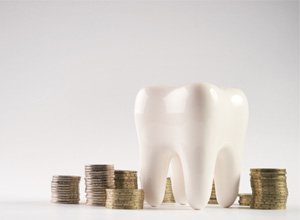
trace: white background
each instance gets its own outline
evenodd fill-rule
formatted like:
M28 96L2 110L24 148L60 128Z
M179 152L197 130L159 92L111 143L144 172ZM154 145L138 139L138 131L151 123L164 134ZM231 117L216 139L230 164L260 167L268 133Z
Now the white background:
M187 83L205 81L221 86L241 88L247 95L250 106L250 118L244 153L241 192L250 192L249 171L250 167L278 167L287 169L289 193L288 210L280 214L269 213L272 218L287 218L294 212L299 196L299 126L299 5L298 1L155 1L84 1L80 2L68 1L0 2L0 198L3 217L27 216L29 210L40 210L37 214L52 216L53 212L62 213L56 216L84 218L98 212L92 208L49 205L51 176L57 174L70 174L83 175L85 163L113 163L117 169L138 169L138 147L133 118L134 97L140 88L151 85L182 85ZM223 211L233 218L241 217L243 212L253 214L254 210L219 209L199 212L202 214L186 214L193 211L188 208L184 215L208 216L218 213L215 217L223 217ZM141 219L143 214L120 214ZM84 185L82 180L82 199L84 199ZM180 211L175 211L170 215L179 216ZM116 216L113 212L105 217L112 218ZM145 214L154 218L149 210Z

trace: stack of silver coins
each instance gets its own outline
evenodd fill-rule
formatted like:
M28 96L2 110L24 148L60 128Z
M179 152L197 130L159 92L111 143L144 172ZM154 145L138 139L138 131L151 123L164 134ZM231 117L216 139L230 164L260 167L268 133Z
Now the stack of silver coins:
M53 176L51 184L51 187L52 197L51 201L56 203L60 203L75 204L79 203L80 199L79 186L80 180L80 176Z
M106 198L106 189L114 189L115 187L114 176L114 166L112 165L86 165L85 168L85 178L86 190L85 188L86 196L86 204L88 205L92 205L105 206Z

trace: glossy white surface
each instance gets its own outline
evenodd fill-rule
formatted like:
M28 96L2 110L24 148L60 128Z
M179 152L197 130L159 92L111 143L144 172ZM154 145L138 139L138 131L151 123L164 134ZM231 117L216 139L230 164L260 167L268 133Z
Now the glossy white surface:
M163 220L167 219L176 220L180 220L184 219L195 220L203 219L208 220L216 219L229 220L254 220L282 220L299 219L300 215L299 209L295 209L295 207L290 207L286 210L275 211L259 210L251 210L247 208L240 208L234 205L234 206L228 209L221 208L217 206L213 206L209 205L206 209L199 211L192 210L190 207L178 205L163 205L157 208L153 208L146 206L144 210L134 211L136 210L112 210L103 208L87 206L83 204L77 205L65 205L55 204L45 201L26 201L15 201L9 202L0 202L0 219L3 220L53 220L53 219L58 220L106 220L116 219L129 220Z
M228 207L232 205L238 193L241 168L241 156L248 119L248 102L243 92L238 89L223 89L208 83L197 83L180 87L168 87L160 86L141 89L136 97L135 110L135 117L140 149L140 174L142 187L145 192L145 199L151 206L158 206L162 203L169 165L172 160L172 179L174 196L177 202L183 204L187 202L195 209L203 209L208 201L210 196L213 179L215 180L218 201L221 206Z

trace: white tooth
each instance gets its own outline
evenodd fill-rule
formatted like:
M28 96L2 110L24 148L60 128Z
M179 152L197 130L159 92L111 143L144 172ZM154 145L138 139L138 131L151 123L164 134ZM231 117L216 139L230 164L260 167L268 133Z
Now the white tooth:
M195 209L201 209L205 207L209 199L213 178L215 179L217 198L220 205L228 208L236 199L239 183L241 153L248 120L248 106L246 98L239 89L222 89L208 83L200 83L181 87L153 87L142 89L136 97L135 110L135 118L140 149L141 181L145 194L145 199L150 205L155 206L160 205L163 199L166 179L170 161L172 160L172 181L175 200L180 203L185 203L185 199Z
M241 148L233 145L231 146L223 146L223 148L219 152L216 165L215 174L215 178L214 176L217 197L218 203L223 207L230 207L234 202L238 194L240 175L240 162L241 156L239 155Z
M177 202L180 204L186 204L185 188L183 178L183 172L181 162L178 155L177 155L172 159L171 164L171 173L172 189L175 200Z
M166 151L162 145L149 145L141 144L140 158L142 162L141 164L140 177L141 183L144 190L145 196L145 200L152 206L157 206L162 203L165 191L166 180L168 171L169 164L172 156L170 152Z

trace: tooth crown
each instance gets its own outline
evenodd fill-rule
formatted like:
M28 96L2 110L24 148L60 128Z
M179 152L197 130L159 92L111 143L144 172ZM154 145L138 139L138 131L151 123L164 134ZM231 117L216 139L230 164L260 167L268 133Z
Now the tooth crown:
M151 87L140 90L136 97L135 108L135 119L140 149L141 182L145 192L145 199L150 205L155 206L160 205L163 199L165 182L171 161L173 190L175 200L180 203L189 203L193 208L198 209L204 208L209 199L213 178L215 180L218 203L224 207L229 207L234 201L238 193L241 153L248 120L248 105L247 100L243 92L237 89L223 89L208 83L200 83L179 87Z

